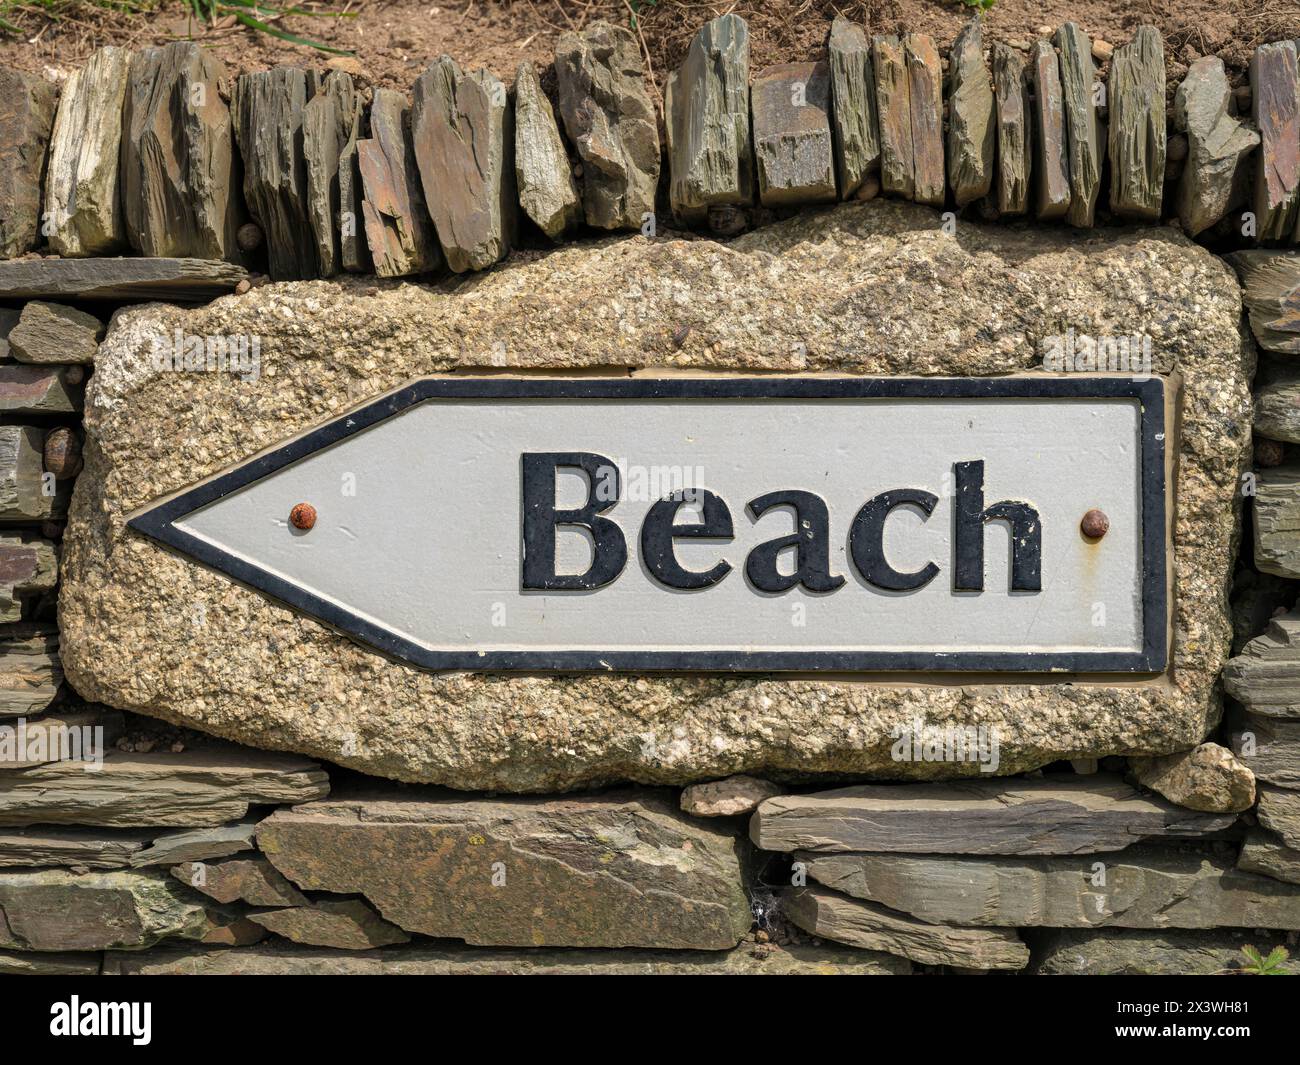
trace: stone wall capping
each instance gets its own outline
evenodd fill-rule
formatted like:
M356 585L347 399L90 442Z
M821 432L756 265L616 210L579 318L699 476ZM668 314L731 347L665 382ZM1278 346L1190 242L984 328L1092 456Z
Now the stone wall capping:
M0 262L0 300L55 300L123 302L158 299L178 303L202 303L231 292L250 275L242 266L222 261L187 258L118 258L75 259L49 258Z

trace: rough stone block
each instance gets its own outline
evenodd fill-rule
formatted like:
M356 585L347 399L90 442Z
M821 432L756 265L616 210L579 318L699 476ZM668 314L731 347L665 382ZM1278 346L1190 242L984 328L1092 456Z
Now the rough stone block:
M57 299L105 300L114 302L158 299L178 303L204 303L231 292L248 277L247 271L239 265L219 261L191 259L104 258L100 259L43 259L0 263L0 300Z
M863 194L871 187L870 179L879 172L881 150L875 79L871 57L871 47L863 28L842 17L835 17L827 44L831 86L831 111L835 142L834 146L840 197L845 200L871 198Z
M966 25L953 42L949 59L949 111L947 145L948 183L958 207L989 195L994 175L995 114L992 82L985 64L981 23L978 15Z
M903 45L897 36L880 34L872 39L877 107L881 141L881 184L884 192L912 200L915 190L915 166L911 119L910 87Z
M1258 45L1250 63L1250 84L1254 123L1262 140L1255 168L1254 211L1256 218L1256 236L1261 240L1292 240L1300 212L1300 73L1297 63L1297 48L1292 40Z
M1244 302L1248 310L1252 332L1257 343L1267 351L1291 355L1300 354L1300 254L1260 249L1249 249L1232 253L1226 257L1238 272L1244 291ZM1285 422L1293 434L1300 434L1300 418L1292 417ZM1267 411L1270 419L1290 412L1280 405L1276 411Z
M1229 112L1231 93L1222 59L1205 55L1191 64L1175 95L1173 119L1175 129L1186 134L1188 141L1188 155L1179 179L1176 197L1178 215L1184 230L1191 237L1217 223L1230 209L1245 202L1247 190L1244 181L1248 168L1242 165L1260 143L1259 133Z
M550 101L542 90L540 81L531 61L519 64L515 82L515 169L520 206L527 216L551 239L558 240L580 223L583 217L581 197Z
M376 89L370 106L370 137L357 143L357 155L364 193L362 208L366 238L376 274L382 277L406 276L436 270L442 263L437 238L424 201L411 136L409 110L404 96L394 90Z
M1016 50L997 41L992 48L993 83L995 95L994 125L996 132L996 205L1000 215L1023 215L1029 210L1033 154L1033 117L1027 85L1025 64Z
M1107 99L1109 104L1110 204L1113 212L1123 217L1153 222L1160 219L1166 168L1165 68L1163 43L1159 30L1145 24L1137 29L1131 42L1116 49L1110 67Z
M292 942L312 946L359 950L409 942L410 937L399 928L383 920L361 900L323 900L297 907L252 913L249 920Z
M751 93L759 201L766 206L828 202L836 200L835 164L829 116L830 74L826 62L785 64L766 68L755 75Z
M52 483L44 478L44 447L45 429L36 426L4 425L0 427L0 524L37 524L50 519L59 519L66 515L72 482L56 480Z
M1107 132L1098 117L1094 101L1094 86L1097 76L1089 38L1075 23L1067 22L1058 29L1054 39L1059 52L1071 197L1066 217L1070 225L1091 228L1100 187Z
M1284 937L1225 929L1210 931L1153 931L1109 929L1102 931L1064 930L1052 933L1036 943L1031 972L1037 975L1144 975L1159 976L1218 975L1243 968L1247 964L1242 947L1253 946L1265 955ZM1285 962L1286 971L1300 974L1300 958Z
M1215 743L1204 743L1189 751L1156 758L1132 759L1130 764L1138 783L1157 792L1176 805L1195 810L1214 813L1243 812L1255 804L1255 782L1252 773L1236 759L1232 752Z
M47 152L58 94L53 86L37 76L7 67L0 70L0 259L13 258L33 250L40 242L41 196L45 178Z
M1041 221L1065 217L1072 203L1065 109L1059 57L1049 42L1040 40L1035 43L1031 59L1030 75L1035 90L1032 102L1034 135L1033 142L1033 162L1035 217Z
M923 34L908 34L903 39L904 56L909 84L909 104L914 170L914 184L913 198L920 203L940 208L944 203L945 181L943 130L943 74L941 61L933 38Z
M91 314L68 306L40 301L31 301L24 305L18 325L8 335L11 355L19 362L48 364L93 363L98 344L105 332L104 323Z
M1256 472L1256 493L1253 499L1254 519L1254 565L1261 571L1293 579L1300 576L1300 466L1286 465ZM1277 402L1278 394L1268 395L1262 391L1257 397L1257 407L1262 419L1266 404ZM1266 431L1275 438L1282 430L1270 419Z

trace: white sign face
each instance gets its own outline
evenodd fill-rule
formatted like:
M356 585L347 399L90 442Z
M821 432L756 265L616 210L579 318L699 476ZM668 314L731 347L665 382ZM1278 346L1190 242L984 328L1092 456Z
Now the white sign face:
M1161 381L1088 377L985 379L748 378L744 379L423 379L134 516L133 527L378 649L431 669L860 671L905 670L1160 672L1166 663L1165 402ZM1094 510L1110 523L1101 536L1086 536L1080 522Z

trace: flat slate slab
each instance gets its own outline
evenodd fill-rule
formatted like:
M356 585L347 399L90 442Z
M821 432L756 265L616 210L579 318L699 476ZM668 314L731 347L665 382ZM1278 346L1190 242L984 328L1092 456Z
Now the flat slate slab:
M863 192L880 167L880 136L877 109L875 79L871 56L871 46L862 27L838 15L833 21L828 43L828 58L831 82L831 112L835 138L835 157L841 199L868 198Z
M132 856L131 865L135 867L205 861L224 857L253 849L256 818L251 818L231 824L208 828L198 828L163 834L154 839L152 845Z
M39 229L46 156L57 100L57 88L40 77L7 67L0 70L0 260L26 254L39 243Z
M1228 929L1209 931L1158 931L1107 929L1103 931L1064 930L1052 933L1036 941L1031 972L1036 975L1150 975L1159 976L1216 975L1241 969L1247 964L1241 948L1251 945L1265 955L1285 937ZM1300 974L1300 959L1292 958L1282 966L1289 973Z
M872 53L875 76L875 87L880 135L882 188L885 193L912 200L915 189L915 163L911 119L910 86L904 49L901 40L895 35L878 35L872 38Z
M1085 777L963 780L939 785L864 785L811 794L779 796L762 802L750 821L750 836L755 845L767 851L863 851L901 853L999 854L1083 854L1116 849L1147 837L1194 837L1224 830L1236 821L1235 815L1202 814L1176 807L1162 799L1142 794L1114 776L1101 774Z
M29 868L34 866L71 867L90 869L107 869L124 868L130 865L133 857L145 848L155 833L151 829L106 830L90 828L62 828L40 826L28 828L0 828L0 868Z
M291 884L262 856L251 856L208 861L186 861L171 868L171 874L179 880L221 903L241 902L258 907L296 907L309 905L309 900Z
M1059 57L1049 41L1037 40L1031 54L1030 77L1035 89L1032 101L1033 125L1033 172L1035 217L1041 221L1064 217L1070 209L1073 196L1071 188L1064 98Z
M1300 255L1292 252L1257 249L1248 249L1228 254L1226 258L1237 271L1244 290L1244 302L1249 312L1252 333L1258 345L1268 351L1289 355L1300 354Z
M356 899L336 900L330 899L304 905L250 914L249 920L292 942L314 946L358 950L409 942L410 937L399 928L383 920L364 902Z
M996 134L996 167L994 177L995 204L1000 215L1022 215L1028 211L1030 202L1033 150L1033 117L1028 90L1025 64L1018 51L1000 42L995 42L992 48L992 76L995 100L994 123Z
M1300 884L1300 850L1291 847L1276 836L1264 830L1256 829L1249 833L1240 851L1237 866L1242 871L1255 873L1292 884Z
M1194 60L1176 92L1173 111L1174 128L1188 135L1188 154L1177 188L1176 201L1179 218L1186 234L1194 236L1218 222L1232 208L1246 201L1247 189L1244 180L1248 168L1243 165L1261 143L1258 132L1229 112L1231 91L1222 60L1217 57L1206 56Z
M1276 833L1290 847L1300 849L1300 791L1266 785L1259 786L1259 804L1257 810L1258 821L1263 827Z
M1252 499L1254 516L1254 565L1262 572L1292 579L1300 578L1300 465L1289 464L1256 472L1256 493ZM1300 393L1300 376L1283 388L1270 386L1261 389L1256 398L1260 424L1256 431L1274 439L1292 439L1300 428L1300 419L1284 406ZM1276 411L1278 416L1272 417L1270 411Z
M978 15L962 29L952 44L949 60L949 116L947 142L948 183L959 207L988 195L994 178L995 117L992 81L985 63L981 23Z
M57 583L58 549L56 544L30 531L0 534L0 623L7 624L22 621L25 601L30 597L53 591ZM9 367L0 367L0 389L3 389L3 380Z
M1258 780L1290 789L1300 789L1300 720L1264 716L1249 712L1235 714L1230 723L1232 747L1237 756L1254 774Z
M1262 139L1255 168L1254 208L1258 240L1293 240L1300 209L1300 71L1297 64L1297 49L1294 41L1286 40L1259 45L1250 63L1250 82L1254 123Z
M58 692L63 680L63 673L59 655L59 634L53 626L18 623L0 628L0 724L10 724L5 719L34 715L48 708ZM3 430L0 428L0 458L3 454Z
M751 91L758 194L764 206L833 202L836 198L836 178L830 118L830 70L826 62L785 64L766 68L755 75Z
M1059 51L1069 173L1072 196L1066 218L1071 225L1091 228L1100 187L1106 143L1106 130L1098 118L1094 100L1094 88L1097 78L1090 39L1075 23L1067 22L1058 29L1054 40Z
M0 299L13 300L46 299L128 301L163 300L180 303L205 302L231 292L250 276L243 267L225 261L184 258L110 258L64 259L47 258L0 262Z
M1152 222L1160 220L1166 164L1165 64L1162 36L1156 28L1144 25L1136 30L1131 42L1116 49L1111 60L1108 88L1109 120L1109 151L1111 159L1110 204L1113 212L1123 217Z
M943 129L943 74L942 65L934 39L926 34L908 34L902 40L909 85L909 104L914 172L913 198L919 203L939 207L943 205L945 196L945 175Z
M0 975L39 975L80 976L99 975L101 970L101 953L61 953L0 950Z
M1256 714L1272 717L1300 719L1300 611L1294 611L1271 619L1265 632L1247 643L1239 655L1229 660L1224 670L1223 679L1226 692Z
M540 80L531 62L525 61L518 66L515 82L515 154L516 181L521 209L551 240L558 240L578 225L583 217L581 196L551 103L542 90Z

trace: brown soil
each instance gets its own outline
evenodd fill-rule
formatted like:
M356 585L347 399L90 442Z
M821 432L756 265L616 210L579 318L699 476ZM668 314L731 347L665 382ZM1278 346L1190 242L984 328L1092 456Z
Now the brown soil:
M548 65L559 33L601 17L629 25L631 7L642 8L639 28L657 86L662 89L664 74L680 63L692 35L708 19L731 10L747 18L752 32L752 67L820 57L831 19L839 12L864 24L870 32L921 32L933 34L945 49L971 12L957 0L770 0L764 3L625 0L442 0L420 3L409 0L329 0L306 8L354 13L347 19L296 17L277 23L284 29L352 52L370 83L406 90L431 59L445 52L469 67L486 66L510 82L520 60ZM1140 23L1154 23L1164 34L1170 79L1176 83L1194 58L1212 53L1224 59L1236 81L1242 80L1252 48L1263 41L1300 37L1300 0L999 0L985 16L986 39L1025 42L1071 18L1095 38L1122 45ZM35 72L75 69L94 48L107 44L142 47L191 37L212 50L237 73L282 64L322 66L330 56L236 26L207 27L189 18L182 0L160 0L158 12L133 16L86 5L55 22L31 8L15 16L25 31L20 38L0 35L0 63Z

